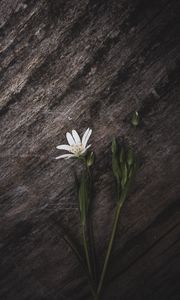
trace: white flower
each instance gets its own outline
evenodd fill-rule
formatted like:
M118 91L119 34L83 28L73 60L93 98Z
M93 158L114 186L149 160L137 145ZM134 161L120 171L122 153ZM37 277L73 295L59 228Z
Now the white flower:
M83 156L91 145L88 145L87 147L87 143L91 135L92 131L92 130L88 128L85 132L82 138L82 141L76 130L72 130L72 134L68 132L66 133L66 137L69 144L70 145L58 145L56 148L60 150L66 150L71 153L69 154L64 154L57 157L55 158L57 159L64 158L68 159L74 157L78 157Z

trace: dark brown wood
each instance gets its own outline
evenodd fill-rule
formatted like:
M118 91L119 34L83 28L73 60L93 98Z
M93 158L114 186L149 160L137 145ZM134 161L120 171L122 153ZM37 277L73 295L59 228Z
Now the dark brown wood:
M180 300L180 204L179 200L180 188L179 182L180 150L180 23L179 18L180 4L178 0L147 1L143 0L56 0L52 1L44 0L0 0L0 98L0 236L0 300L71 300L92 299L85 276L77 261L64 241L62 229L68 230L78 244L79 222L76 196L74 187L73 168L78 168L78 163L70 161L57 161L53 158L61 153L54 146L65 142L65 132L74 128L83 133L88 126L94 129L91 141L96 154L95 183L96 194L93 212L98 261L101 267L113 219L115 196L111 165L110 145L113 135L131 145L136 152L139 160L139 167L134 185L122 211L117 237L102 298L104 300L160 300ZM130 124L131 115L137 109L142 117L139 127L135 128Z

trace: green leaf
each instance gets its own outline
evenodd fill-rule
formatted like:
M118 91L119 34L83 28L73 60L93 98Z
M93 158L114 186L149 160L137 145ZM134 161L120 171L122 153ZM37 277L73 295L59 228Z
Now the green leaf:
M115 177L120 178L121 177L120 166L119 168L119 163L115 155L113 155L112 160L112 169Z
M79 191L79 206L81 222L84 223L86 219L88 211L89 205L89 190L88 177L84 173L81 177L81 179Z
M122 174L122 178L121 183L123 189L125 185L126 185L128 177L128 169L126 163L127 162L125 162L121 164Z

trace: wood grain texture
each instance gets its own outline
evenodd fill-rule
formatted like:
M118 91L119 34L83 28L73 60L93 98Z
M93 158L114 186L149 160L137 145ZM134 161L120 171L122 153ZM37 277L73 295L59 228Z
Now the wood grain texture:
M93 128L92 142L96 155L95 182L96 194L93 213L99 265L102 265L113 216L115 196L110 160L110 142L114 135L132 146L138 155L140 165L133 188L123 209L114 250L102 300L117 300L180 300L180 204L179 200L180 187L179 183L180 147L180 25L179 20L180 2L176 0L147 1L143 0L56 0L52 1L44 0L0 0L0 171L0 300L71 300L91 299L90 291L83 273L71 251L62 239L62 226L69 230L78 243L79 222L72 168L78 168L77 162L55 161L54 157L60 154L54 146L65 142L65 132L74 128L82 133L88 127ZM130 123L131 116L135 109L139 111L142 118L141 125L135 129Z

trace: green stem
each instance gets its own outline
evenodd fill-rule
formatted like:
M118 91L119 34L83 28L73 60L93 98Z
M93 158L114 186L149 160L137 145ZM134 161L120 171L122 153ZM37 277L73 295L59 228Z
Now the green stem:
M90 260L89 254L88 245L86 237L86 231L85 224L82 224L82 237L84 250L87 264L88 270L91 277L92 277L92 272Z
M104 263L103 268L100 279L97 291L98 296L99 295L101 291L104 281L104 280L106 273L110 256L111 255L112 247L114 242L115 234L116 236L117 227L119 219L121 209L123 204L126 197L126 193L122 193L120 198L117 204L114 221L112 230L108 246Z
M81 265L81 266L85 273L87 277L88 283L92 294L94 298L94 300L98 300L99 299L95 289L94 284L91 278L90 277L89 273L86 268L86 266L85 266L82 258L80 254L73 243L69 238L68 236L64 236L63 238L66 243L68 244L71 249L75 254L77 258Z
M96 263L97 265L96 256L95 243L94 238L93 225L91 217L92 204L90 204L89 207L89 213L87 217L87 226L89 241L90 255L92 266L93 264L92 270L94 278L94 280L97 287L97 268ZM88 175L89 181L89 195L90 199L92 198L93 188L92 175L90 169L86 163L86 170Z
M89 276L90 279L93 284L93 289L91 289L92 295L93 293L94 300L99 300L99 297L96 290L97 286L96 279L96 275L94 279L93 272L94 271L95 273L95 269L92 270L91 262L90 251L88 242L90 242L90 247L91 247L93 242L90 228L89 219L87 219L89 216L88 211L89 213L89 203L86 203L88 212L84 212L88 215L85 216L81 222L82 235L82 239L84 250L86 260ZM90 170L87 164L86 158L84 156L82 159L85 165L85 169L86 175L88 178L88 183L87 192L89 193L88 197L90 198L91 197L90 192L91 194L92 184L92 179ZM87 240L86 234L87 233L89 238ZM93 258L93 263L95 263L94 256ZM94 251L94 249L90 249L93 251ZM87 231L86 233L86 229L87 227ZM94 282L95 279L95 284Z
M92 268L94 281L97 288L97 266L96 251L95 247L94 234L92 220L90 219L88 223L88 232L89 240L90 256L92 264Z
M88 248L88 245L86 237L85 225L83 223L82 225L82 233L83 243L85 255L88 269L89 273L89 278L91 281L92 283L92 272L90 260ZM91 284L90 286L92 294L93 294L94 300L98 300L99 298L97 292L95 291L94 284Z

